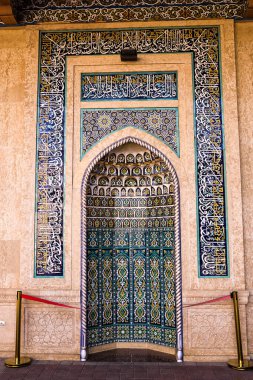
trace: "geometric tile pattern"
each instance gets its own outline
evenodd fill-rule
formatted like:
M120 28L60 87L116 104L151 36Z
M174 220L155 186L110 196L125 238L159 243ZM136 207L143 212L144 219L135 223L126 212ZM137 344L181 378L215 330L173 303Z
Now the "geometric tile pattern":
M197 214L199 261L199 276L228 276L226 209L224 151L220 68L220 53L219 26L202 26L196 27L133 29L90 31L43 31L40 35L40 65L38 105L36 188L36 227L35 236L36 258L35 268L37 277L52 276L63 276L64 249L63 244L64 187L65 137L65 61L67 56L119 54L122 49L129 47L137 48L138 54L173 53L185 52L193 53L193 74L195 113L195 138L197 201Z
M167 108L123 109L81 109L81 157L94 145L110 133L131 126L143 130L161 140L167 145L179 156L178 116L178 112L177 108Z
M222 0L218 1L214 0L136 0L122 0L118 1L112 0L91 0L87 1L79 0L66 0L68 1L52 0L49 2L46 0L12 0L16 16L19 23L54 22L111 22L149 20L174 20L220 18L242 18L246 10L247 0Z
M81 101L102 100L109 100L118 99L123 100L144 99L177 99L177 76L176 72L170 72L166 73L111 73L96 75L98 74L81 74Z
M175 244L174 232L175 212L175 191L173 177L165 163L158 157L148 151L135 154L129 153L124 154L122 149L119 153L111 153L98 162L93 169L89 177L87 189L87 251L87 347L116 342L149 342L174 347L176 346L175 298L174 248Z

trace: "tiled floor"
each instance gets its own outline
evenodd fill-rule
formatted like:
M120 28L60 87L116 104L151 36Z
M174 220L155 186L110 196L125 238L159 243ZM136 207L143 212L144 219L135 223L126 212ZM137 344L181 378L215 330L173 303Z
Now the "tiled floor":
M151 350L145 349L116 349L89 355L89 361L96 362L153 362L175 362L176 360L174 356L159 352Z
M85 363L80 362L56 361L33 361L30 366L16 369L4 367L4 360L0 358L0 380L24 379L25 380L74 380L78 379L87 380L232 380L249 379L253 380L253 371L236 371L230 368L224 363L199 363L187 362L179 364L174 361L165 361L165 355L162 355L146 351L134 353L126 349L124 354L114 351L110 351L110 355L103 354L91 356L89 360ZM170 360L174 358L170 357Z

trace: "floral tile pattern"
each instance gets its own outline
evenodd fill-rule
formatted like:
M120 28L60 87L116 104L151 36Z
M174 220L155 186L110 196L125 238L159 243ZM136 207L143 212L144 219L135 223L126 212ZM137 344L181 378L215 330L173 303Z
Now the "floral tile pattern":
M97 163L90 174L87 191L87 347L115 342L147 342L176 347L175 289L175 268L174 264L175 234L174 228L175 220L175 188L172 175L164 162L149 151L135 154L130 153L125 154L123 145L121 151L117 153L112 152Z

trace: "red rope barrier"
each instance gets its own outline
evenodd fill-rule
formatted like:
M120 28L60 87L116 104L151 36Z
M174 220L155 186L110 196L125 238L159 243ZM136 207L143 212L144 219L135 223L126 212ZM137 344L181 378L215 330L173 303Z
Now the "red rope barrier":
M77 309L81 309L79 307L75 307L73 306L67 305L60 303L51 301L41 298L28 295L22 293L22 298L33 301L38 302L44 303L61 307Z
M81 309L78 307L76 307L60 303L52 301L37 297L28 295L22 293L22 298L25 299L33 301L38 302L44 303L57 306L60 307L70 308L77 309ZM227 296L224 296L209 300L198 303L183 306L183 308L192 307L207 304L209 304L225 300L230 299L231 299L231 296L229 295L225 295Z
M213 299L206 301L201 302L199 303L188 305L183 306L184 308L189 307L191 307L201 305L213 303L218 302L224 300L231 299L231 295L227 295L225 296L224 296Z

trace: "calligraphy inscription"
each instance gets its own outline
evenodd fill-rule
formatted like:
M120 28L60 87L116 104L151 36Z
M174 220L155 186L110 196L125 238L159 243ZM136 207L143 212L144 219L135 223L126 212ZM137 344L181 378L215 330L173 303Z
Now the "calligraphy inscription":
M64 159L65 135L64 131L65 109L65 60L67 56L118 54L123 48L132 47L137 49L138 54L153 53L173 53L186 52L193 53L193 62L195 109L195 144L197 176L197 209L199 252L199 270L200 276L228 276L227 249L226 208L224 170L224 155L223 126L221 102L221 85L219 69L220 62L219 51L219 26L207 26L205 27L173 28L90 31L41 32L39 100L37 143L36 218L36 275L40 277L47 276L63 276L63 222L64 200Z
M81 100L108 100L119 99L123 100L144 99L177 99L177 76L175 72L173 73L140 73L142 74L133 73L127 74L115 73L96 75L81 74Z

